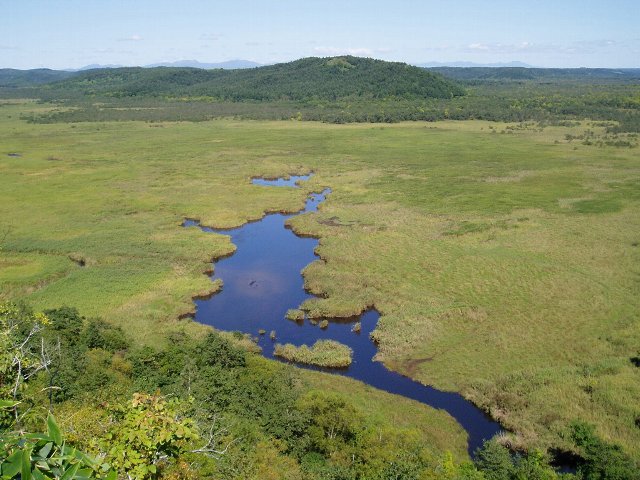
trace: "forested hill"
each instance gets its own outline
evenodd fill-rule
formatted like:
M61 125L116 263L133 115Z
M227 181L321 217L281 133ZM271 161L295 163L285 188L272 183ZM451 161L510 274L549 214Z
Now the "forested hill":
M44 84L57 81L68 78L74 75L74 72L46 69L21 70L5 68L0 68L0 87L7 87L11 88L32 86Z
M395 98L403 99L450 98L466 93L462 87L438 74L416 67L401 63L346 56L329 58L307 58L287 63L251 69L233 70L206 70L191 68L120 68L102 69L79 72L64 80L37 87L44 98L48 93L57 97L97 96L120 97L209 97L213 99L238 101L249 100L333 100L353 97L379 99Z

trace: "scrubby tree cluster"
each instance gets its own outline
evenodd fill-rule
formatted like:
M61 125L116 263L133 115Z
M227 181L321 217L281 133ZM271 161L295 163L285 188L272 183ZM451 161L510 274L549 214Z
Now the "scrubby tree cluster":
M277 478L326 480L386 479L550 480L574 476L557 474L542 451L517 455L493 440L476 453L475 462L457 462L451 454L434 451L418 430L369 419L360 408L342 394L310 389L301 383L295 369L243 350L230 338L212 332L199 339L173 332L161 348L135 347L128 342L125 332L100 320L83 318L74 308L58 308L39 315L11 303L0 306L0 337L3 343L0 385L3 424L0 433L0 478L82 478L151 480L161 478L187 479L204 478L254 479ZM601 440L590 426L577 422L568 432L578 456L577 478L610 480L637 479L638 466L618 447Z

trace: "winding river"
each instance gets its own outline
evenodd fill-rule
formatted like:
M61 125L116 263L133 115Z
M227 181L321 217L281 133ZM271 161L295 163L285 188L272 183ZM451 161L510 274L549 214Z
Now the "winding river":
M348 368L332 370L332 373L348 376L385 391L403 396L446 411L457 420L468 433L468 450L471 455L482 443L500 431L500 426L479 409L457 393L445 392L419 383L385 368L382 363L373 361L377 348L368 335L375 329L379 316L376 310L368 310L358 317L349 319L329 319L329 327L323 330L307 321L299 323L285 319L287 310L298 306L312 296L304 290L301 269L318 258L314 253L318 239L299 237L285 227L286 220L296 214L267 214L263 219L232 229L215 229L201 226L195 220L186 220L182 226L190 227L196 226L207 232L229 235L238 249L233 255L216 261L214 273L210 278L224 280L223 289L208 299L195 300L196 308L195 320L220 330L245 332L257 337L265 357L273 358L274 343L312 344L319 339L332 339L347 345L353 349L353 362ZM288 179L269 180L253 179L255 185L296 188L298 182L307 180L310 176L293 176ZM323 193L310 195L303 210L299 213L314 212L330 192L326 189ZM352 328L355 321L361 321L361 332L353 332ZM270 331L275 331L276 341L270 338ZM257 336L261 329L268 333Z

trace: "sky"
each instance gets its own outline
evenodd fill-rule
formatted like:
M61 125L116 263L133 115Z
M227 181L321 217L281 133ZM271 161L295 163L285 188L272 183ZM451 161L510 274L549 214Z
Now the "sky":
M79 68L89 64L143 65L189 59L207 63L241 59L264 63L275 63L311 56L330 56L346 54L413 63L466 61L484 64L517 61L540 67L640 67L640 0L340 0L182 0L0 0L0 68Z

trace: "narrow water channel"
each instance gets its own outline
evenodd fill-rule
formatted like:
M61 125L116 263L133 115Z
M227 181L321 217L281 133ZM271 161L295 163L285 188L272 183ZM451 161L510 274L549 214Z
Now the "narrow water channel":
M445 410L458 421L469 435L468 449L471 454L486 440L502 429L484 413L457 393L445 392L419 383L385 368L383 363L372 361L377 349L369 335L374 329L380 316L376 310L369 310L354 319L329 319L329 328L322 329L308 322L298 323L285 319L287 309L296 308L305 300L313 297L304 290L301 269L318 258L313 251L318 244L318 239L299 237L285 227L286 220L296 214L282 214L276 213L234 229L224 230L200 226L195 220L185 220L184 227L196 226L207 232L229 235L238 249L232 256L217 260L212 278L224 281L222 290L209 298L195 301L196 308L195 320L220 330L244 332L257 337L265 357L272 358L275 343L291 343L299 346L303 344L312 345L317 339L332 339L347 345L353 349L353 363L347 369L331 370L333 373L355 378L379 389L413 399L433 407ZM255 185L296 188L298 182L307 180L310 176L293 176L289 179L268 180L253 179ZM330 191L310 195L301 213L316 211ZM361 321L361 332L352 332L353 323ZM268 334L275 330L276 340L272 340ZM258 335L260 330L267 331L266 335Z

